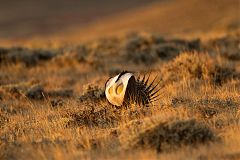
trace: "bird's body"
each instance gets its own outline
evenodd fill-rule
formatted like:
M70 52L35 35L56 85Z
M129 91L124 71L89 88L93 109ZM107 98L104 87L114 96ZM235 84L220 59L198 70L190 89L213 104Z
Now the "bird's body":
M140 105L149 106L158 96L159 95L156 96L159 90L155 90L158 85L159 84L153 85L153 84L156 79L156 78L149 84L148 85L150 74L146 79L145 75L141 81L140 78L141 77L135 78L134 74L130 72L125 71L110 79L106 82L105 89L105 94L108 101L112 104L116 106L120 106L129 105L130 103L134 103Z

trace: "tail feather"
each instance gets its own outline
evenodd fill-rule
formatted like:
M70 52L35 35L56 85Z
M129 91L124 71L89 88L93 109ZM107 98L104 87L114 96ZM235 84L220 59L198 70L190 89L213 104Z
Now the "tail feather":
M160 81L159 80L156 84L157 75L149 85L149 81L151 73L150 74L146 76L146 74L144 75L142 79L138 77L136 83L136 87L135 102L138 104L148 106L154 102L159 96L160 95L156 95L160 90L161 89L157 89L160 83Z
M152 86L157 78L157 75L154 79L146 89L147 90L149 90Z
M149 74L144 84L146 85L144 86L147 86L151 73L149 73Z

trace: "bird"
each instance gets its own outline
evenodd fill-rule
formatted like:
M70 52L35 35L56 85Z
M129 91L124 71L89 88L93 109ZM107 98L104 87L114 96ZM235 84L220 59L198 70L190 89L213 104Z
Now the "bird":
M154 81L155 82L157 78L157 76L155 77L153 81L149 82L150 75L151 73L147 76L144 74L143 78L141 80L140 76L136 77L133 72L126 71L122 71L122 72L115 76L108 79L105 84L105 91L106 99L113 105L118 107L123 106L128 106L133 103L142 106L150 106L154 101L158 100L159 94L158 94L160 90L157 86L159 85L160 81L158 81L155 85Z

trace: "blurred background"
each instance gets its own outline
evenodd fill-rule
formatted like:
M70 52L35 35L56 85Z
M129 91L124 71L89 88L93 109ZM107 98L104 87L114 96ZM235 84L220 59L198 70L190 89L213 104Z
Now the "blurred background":
M0 0L0 41L2 45L7 44L16 44L24 42L36 40L42 43L46 41L73 42L78 42L95 38L120 34L128 32L144 31L158 33L165 36L173 36L177 35L193 37L208 33L214 35L239 30L240 22L240 0L183 0L121 0L122 1L106 0L102 1L98 0L23 0L20 1L14 0L9 1L5 0Z

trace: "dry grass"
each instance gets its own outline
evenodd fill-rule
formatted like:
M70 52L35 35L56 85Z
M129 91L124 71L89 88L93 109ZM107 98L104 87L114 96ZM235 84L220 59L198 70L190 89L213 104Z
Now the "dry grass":
M47 1L35 2L28 0L12 3L4 2L1 6L1 13L0 17L5 25L0 25L1 32L0 42L2 46L9 46L18 45L32 47L58 47L64 44L77 44L81 41L92 40L101 37L120 35L130 32L141 31L157 33L166 36L174 36L192 38L200 37L206 39L218 36L222 36L229 32L239 31L239 0L214 0L210 1L206 0L188 0L182 1L174 0L170 1L154 0L138 0L116 2L106 1L100 4L96 1L80 2L73 2L57 1L60 3L51 2ZM97 6L99 7L94 9L94 13L89 9L88 5ZM20 10L24 11L19 14ZM29 8L26 6L33 6ZM38 26L45 26L43 28Z
M240 154L240 77L239 59L234 60L225 54L220 53L224 50L221 43L213 43L221 46L219 50L214 50L210 42L203 43L199 41L173 40L167 40L161 37L143 34L137 34L122 38L108 39L91 42L77 46L69 46L54 50L43 51L26 49L20 49L16 54L16 49L1 49L0 54L0 133L0 159L7 159L185 159L190 157L194 159L240 159ZM107 102L104 95L104 85L109 76L118 73L121 68L143 73L149 65L153 76L158 75L161 80L161 98L155 102L155 106L143 107L132 105L128 108L117 109ZM237 46L228 46L233 50L237 50ZM147 57L150 52L152 58Z

